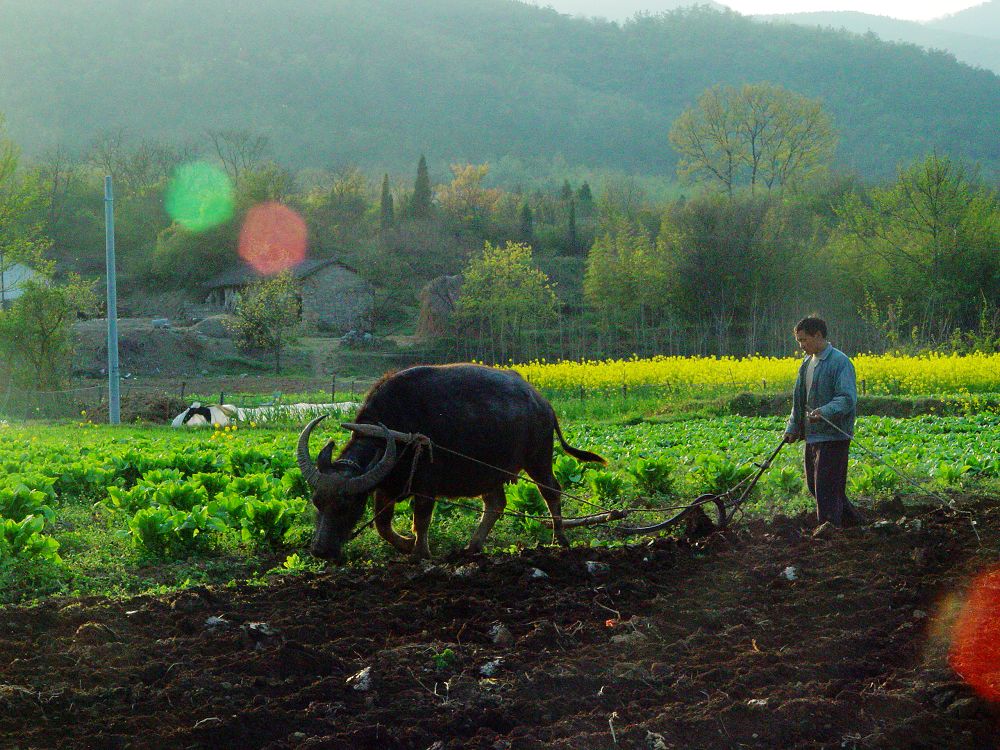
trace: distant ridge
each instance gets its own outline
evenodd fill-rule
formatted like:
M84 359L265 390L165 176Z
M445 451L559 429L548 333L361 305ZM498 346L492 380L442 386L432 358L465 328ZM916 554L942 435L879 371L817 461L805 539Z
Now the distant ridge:
M882 40L915 44L930 49L944 50L954 54L959 61L1000 73L1000 3L992 2L993 9L986 8L978 14L984 19L976 32L976 23L955 22L959 16L978 10L974 8L944 20L922 23L851 11L798 13L754 16L757 20L846 30L857 34L876 33ZM995 19L986 17L996 15Z

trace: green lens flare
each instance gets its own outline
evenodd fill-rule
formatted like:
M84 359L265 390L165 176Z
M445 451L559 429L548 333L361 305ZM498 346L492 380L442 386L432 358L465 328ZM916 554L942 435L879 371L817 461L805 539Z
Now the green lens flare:
M172 219L192 232L201 232L219 225L229 220L232 216L234 211L233 188L227 175L217 167L204 162L194 162L177 167L167 191L165 205L168 214Z

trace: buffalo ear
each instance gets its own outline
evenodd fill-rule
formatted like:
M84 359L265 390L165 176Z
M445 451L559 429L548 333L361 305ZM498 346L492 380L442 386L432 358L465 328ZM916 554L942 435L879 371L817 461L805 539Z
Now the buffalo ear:
M316 464L318 469L322 472L326 472L332 470L333 459L333 455L336 448L336 440L330 439L323 447L317 456Z

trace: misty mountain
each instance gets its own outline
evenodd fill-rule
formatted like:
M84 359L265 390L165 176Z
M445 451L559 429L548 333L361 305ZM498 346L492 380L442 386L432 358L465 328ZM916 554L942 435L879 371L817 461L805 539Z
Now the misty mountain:
M948 55L840 31L754 21L736 14L703 8L634 19L624 25L572 17L512 0L212 0L4 0L0 8L0 111L6 114L12 136L31 154L60 144L82 151L98 133L126 127L133 135L173 143L204 143L207 129L240 128L268 136L275 157L291 167L353 165L408 173L421 152L438 166L462 160L526 165L555 162L670 176L676 164L666 136L674 119L711 85L771 81L824 102L841 134L839 165L870 175L884 175L934 149L982 165L986 174L1000 174L1000 145L996 138L1000 76L960 64Z
M930 49L943 50L955 55L956 59L967 64L984 68L1000 74L1000 0L995 0L985 5L976 7L941 20L923 23L851 11L798 13L762 16L753 16L758 20L846 30L858 34L872 33L886 41L909 43ZM981 19L980 25L962 19L974 11L974 16Z
M948 32L982 36L1000 40L1000 0L989 0L989 1L934 21L928 22L928 26Z

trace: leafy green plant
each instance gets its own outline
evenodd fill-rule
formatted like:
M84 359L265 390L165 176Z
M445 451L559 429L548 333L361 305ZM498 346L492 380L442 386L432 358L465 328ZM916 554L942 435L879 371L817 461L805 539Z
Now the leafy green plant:
M567 455L558 455L553 463L553 473L562 488L566 489L580 484L583 480L587 469L583 464L571 456Z
M135 545L153 556L164 557L184 554L203 545L209 531L224 531L228 526L220 519L210 515L207 507L203 506L194 508L189 511L178 510L165 506L156 506L138 510L129 523L129 533Z
M209 472L194 473L190 477L190 481L204 488L211 499L222 493L230 484L231 478L225 474Z
M239 528L241 521L245 516L247 503L246 499L238 495L226 494L221 494L207 504L209 514L219 519L226 525L233 528Z
M271 474L271 464L270 457L263 452L253 448L248 449L233 449L229 454L227 461L227 469L235 477L257 474Z
M509 509L515 513L525 515L514 515L514 524L522 530L529 533L539 533L545 528L539 517L547 517L549 512L544 500L537 486L533 482L526 480L522 480L505 486L505 493Z
M53 521L56 513L45 503L50 497L40 490L30 488L21 483L11 488L0 488L0 517L18 522L29 516L38 516L44 523Z
M641 458L625 469L635 480L641 492L651 495L662 495L671 496L675 493L674 462L664 458Z
M958 464L941 461L931 471L931 475L934 479L935 483L943 487L958 487L962 486L968 477L971 467L966 464Z
M879 465L875 466L856 466L849 476L849 486L852 493L865 496L876 497L882 497L891 495L899 488L901 481L899 475L887 466Z
M191 450L174 454L172 458L173 466L179 470L186 476L198 474L212 474L222 467L222 461L215 452Z
M275 488L276 482L270 474L262 473L254 473L234 478L226 488L225 494L236 495L247 498L254 497L270 497Z
M311 489L306 481L303 479L301 471L298 467L287 469L283 474L280 483L283 491L287 497L293 497L310 498L312 494Z
M198 506L206 505L209 501L208 493L204 487L198 484L182 480L165 483L156 487L152 494L152 502L158 505L169 506L177 509L189 511Z
M609 471L600 470L587 472L587 482L599 502L613 502L621 498L625 484L623 477L619 474Z
M719 495L725 494L735 488L751 476L756 468L751 464L745 464L739 465L724 457L714 454L706 454L696 459L695 474L700 484L699 494L704 493Z
M175 468L155 468L144 472L138 483L149 485L157 485L169 482L173 482L182 481L184 477L181 471Z
M107 486L107 494L101 503L111 510L128 514L134 514L139 510L149 507L152 500L154 488L149 486L133 486L128 490L116 485Z
M13 474L6 477L4 484L10 487L21 486L31 490L40 492L44 494L47 502L54 502L58 499L55 487L56 478L51 476L35 472L25 473Z
M439 652L432 655L432 659L437 670L444 670L450 668L455 662L457 657L454 651L448 647Z
M18 521L11 519L0 519L0 560L10 557L41 559L59 563L61 559L58 554L59 544L57 540L42 534L45 523L45 519L41 516L29 515Z
M62 468L62 474L55 479L54 490L60 496L69 496L76 497L96 495L111 483L114 474L104 467L88 461L76 461Z
M277 499L263 500L249 499L245 507L245 515L241 521L241 535L244 541L260 546L276 546L282 543L286 534L305 507L305 501L300 499L283 500Z
M773 468L768 478L768 482L773 490L786 499L798 495L802 490L805 483L801 472L798 468L787 466L777 468Z

